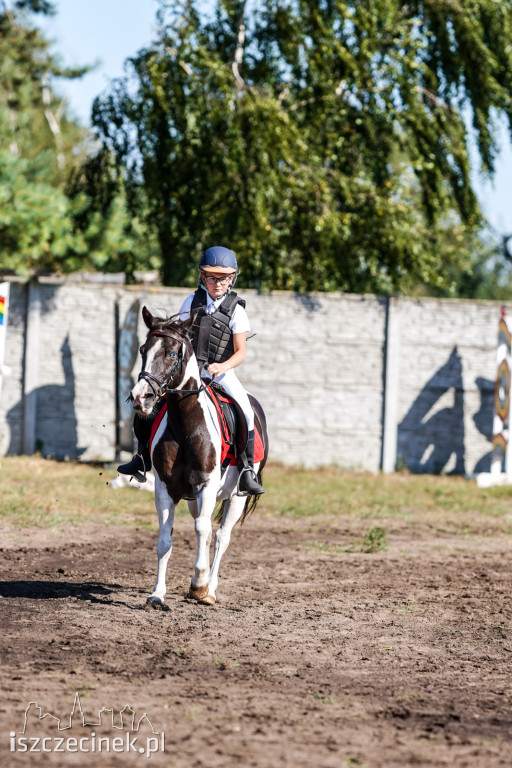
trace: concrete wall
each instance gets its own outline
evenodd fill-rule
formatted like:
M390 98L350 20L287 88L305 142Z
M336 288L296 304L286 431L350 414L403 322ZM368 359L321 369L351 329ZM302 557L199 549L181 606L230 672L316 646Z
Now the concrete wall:
M260 294L248 290L243 292L255 336L248 343L247 359L238 373L246 386L262 403L268 416L272 460L307 466L335 465L346 468L392 471L397 464L415 471L471 473L489 468L499 303L489 302L391 298L330 294L298 295L291 293ZM188 292L184 289L155 289L42 280L28 284L12 282L6 356L12 374L4 379L0 407L0 455L39 451L46 456L113 461L120 446L130 448L130 414L122 406L139 366L135 348L145 337L145 327L139 318L137 343L125 351L120 373L116 355L119 332L130 312L145 304L155 313L176 313ZM135 362L131 374L123 371L131 355ZM116 398L116 381L123 381Z

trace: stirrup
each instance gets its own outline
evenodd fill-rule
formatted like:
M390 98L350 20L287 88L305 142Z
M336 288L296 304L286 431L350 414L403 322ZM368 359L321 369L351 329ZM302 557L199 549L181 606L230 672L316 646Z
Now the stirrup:
M136 452L129 463L117 466L117 471L121 474L130 475L140 483L145 483L147 479L145 463L142 455Z
M265 493L265 489L258 482L256 472L250 465L242 469L239 475L237 483L237 495L243 496L248 494L257 496ZM242 478L247 483L248 487L246 488L241 488ZM249 473L249 478L244 478L245 473Z

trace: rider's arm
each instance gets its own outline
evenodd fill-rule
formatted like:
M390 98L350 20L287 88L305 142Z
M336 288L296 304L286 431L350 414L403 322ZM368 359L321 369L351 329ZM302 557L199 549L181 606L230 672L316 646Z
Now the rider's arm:
M247 334L245 333L234 333L233 338L234 354L224 362L218 363L211 363L208 367L208 371L213 375L218 375L226 373L229 370L238 366L244 361L246 353L246 340Z

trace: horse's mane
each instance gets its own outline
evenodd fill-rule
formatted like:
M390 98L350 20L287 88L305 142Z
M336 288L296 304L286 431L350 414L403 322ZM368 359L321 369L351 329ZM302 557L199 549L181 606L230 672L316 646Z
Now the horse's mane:
M181 321L178 313L165 318L159 318L155 317L156 323L153 330L166 330L174 332L183 338L191 341L190 328L188 321Z

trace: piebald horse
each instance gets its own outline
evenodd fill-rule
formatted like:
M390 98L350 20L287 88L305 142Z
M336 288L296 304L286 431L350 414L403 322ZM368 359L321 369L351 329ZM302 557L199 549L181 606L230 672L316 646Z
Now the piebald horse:
M171 551L175 507L181 499L186 499L194 521L197 540L197 553L188 596L201 603L211 605L215 603L221 559L228 546L234 525L254 508L259 498L237 495L239 468L233 465L222 471L221 460L222 439L216 410L202 380L190 337L193 322L154 317L145 306L141 312L149 333L141 349L142 369L130 396L133 408L140 417L152 417L159 408L162 398L167 398L167 407L154 433L151 445L151 456L155 479L155 503L159 520L157 578L152 594L147 598L146 607L167 609L164 600L166 593L166 570ZM264 413L255 399L250 396L255 413L255 422L263 443L264 457L254 468L260 474L268 454L268 440ZM215 537L213 560L210 566L210 547L212 535L212 518L217 502L223 502L217 518L221 521Z

